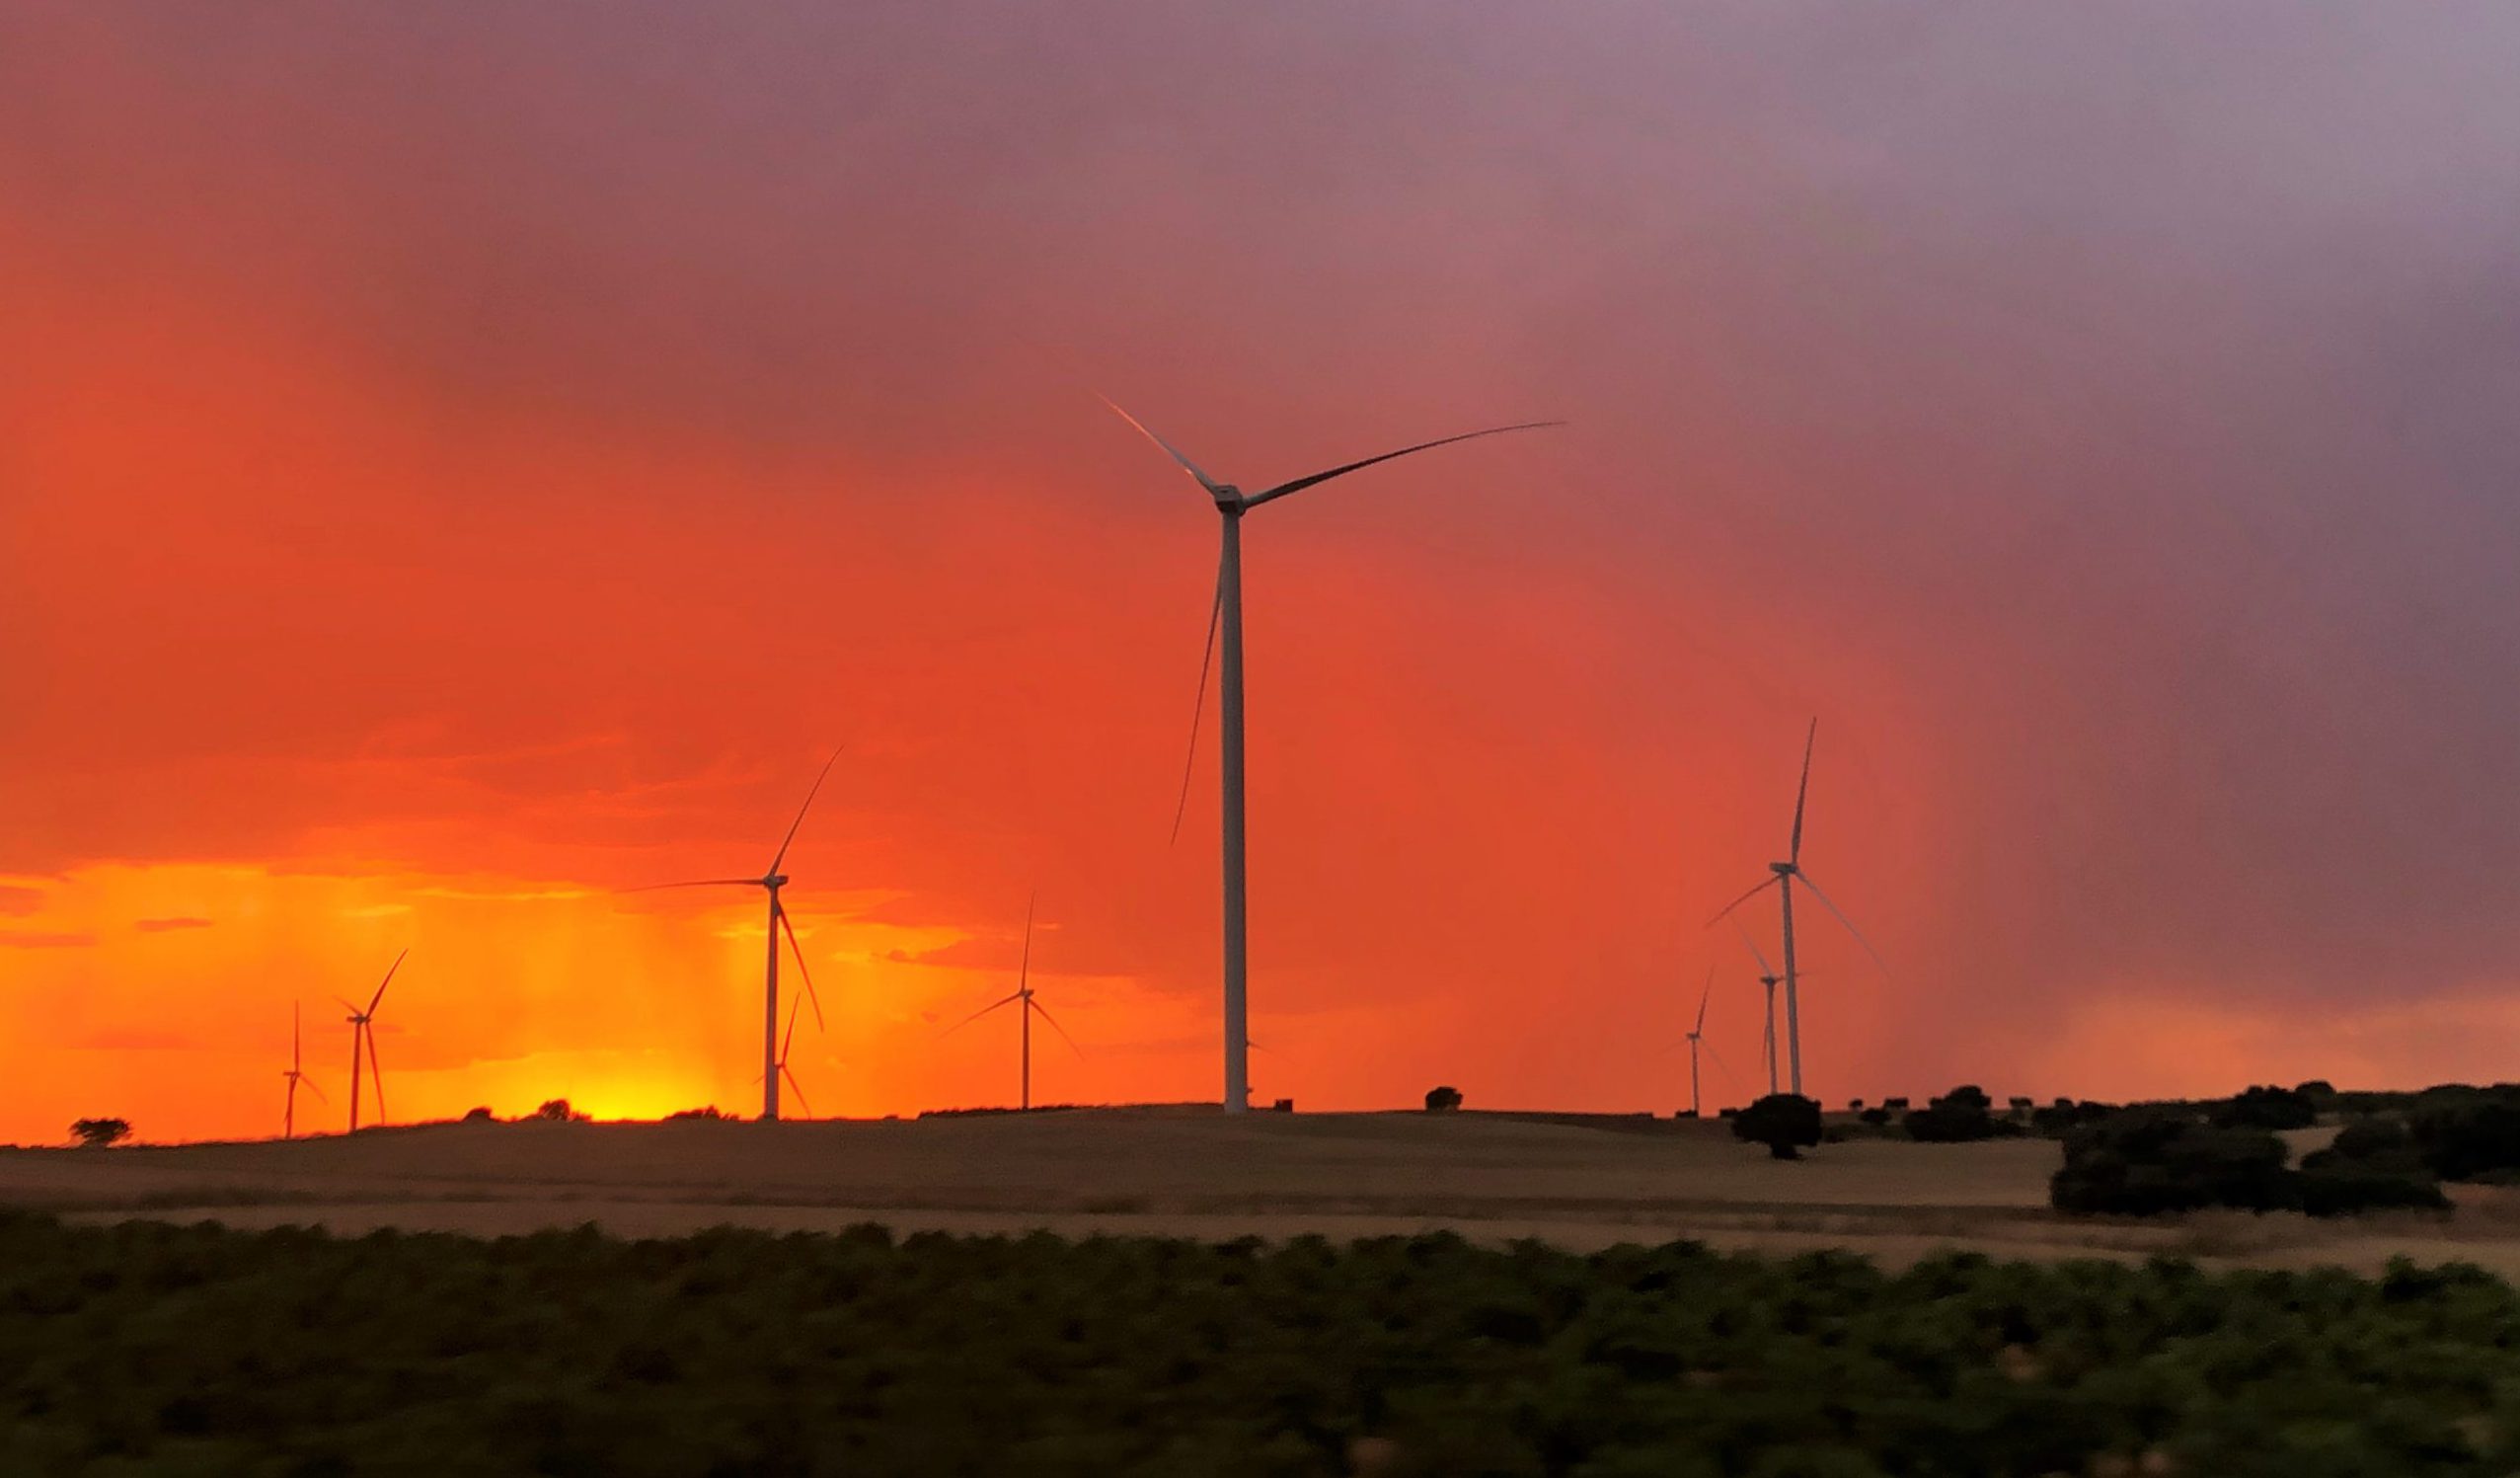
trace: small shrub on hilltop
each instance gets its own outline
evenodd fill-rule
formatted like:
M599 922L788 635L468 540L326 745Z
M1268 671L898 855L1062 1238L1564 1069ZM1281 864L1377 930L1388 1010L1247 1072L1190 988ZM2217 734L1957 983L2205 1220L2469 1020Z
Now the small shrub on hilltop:
M492 1109L486 1106L478 1106L466 1112L461 1122L466 1124L485 1123L496 1123L496 1117Z
M1799 1159L1799 1149L1822 1142L1822 1114L1818 1102L1795 1094L1772 1094L1759 1098L1732 1118L1732 1132L1742 1141L1766 1144L1775 1159Z
M127 1121L119 1118L91 1118L76 1121L71 1127L71 1135L85 1148L107 1148L128 1138L133 1130Z
M532 1118L541 1121L565 1123L590 1123L591 1116L573 1111L569 1100L562 1098L544 1102L533 1113Z
M2250 1087L2236 1097L2213 1106L2207 1113L2212 1123L2225 1128L2247 1128L2281 1130L2309 1128L2316 1123L2317 1109L2309 1097L2294 1089L2268 1085Z
M673 1112L666 1116L667 1122L694 1121L726 1121L733 1117L714 1105Z
M1908 1113L1901 1123L1912 1138L1926 1142L1967 1142L2022 1132L2021 1126L1993 1115L1990 1097L1976 1085L1960 1085L1945 1095L1931 1100L1927 1109Z
M2078 1103L2072 1100L2059 1098L2053 1105L2032 1111L2029 1122L2033 1131L2042 1136L2061 1139L2075 1128L2103 1119L2119 1111L2114 1105L2093 1101Z
M1451 1112L1460 1108L1464 1097L1458 1089L1447 1085L1428 1090L1424 1097L1424 1108L1427 1113Z

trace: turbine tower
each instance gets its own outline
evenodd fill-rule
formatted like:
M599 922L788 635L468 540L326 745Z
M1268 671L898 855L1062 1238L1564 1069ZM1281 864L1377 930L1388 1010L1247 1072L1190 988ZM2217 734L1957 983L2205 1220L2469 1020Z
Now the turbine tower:
M1223 899L1224 1111L1242 1113L1249 1109L1248 1079L1243 606L1241 581L1241 520L1250 510L1277 499L1388 460L1476 437L1564 424L1541 422L1491 428L1420 443L1318 472L1248 495L1235 486L1217 482L1125 410L1106 400L1106 404L1175 460L1211 498L1222 522L1220 563L1200 679L1199 696L1202 706L1209 661L1222 631L1221 727ZM1194 708L1192 741L1195 745L1198 711Z
M967 1017L942 1035L948 1036L1010 1004L1019 1005L1020 1026L1020 1109L1029 1111L1031 1070L1031 1017L1036 1013L1082 1057L1081 1050L1036 998L1037 993L1029 986L1029 958L1033 919L1033 903L1029 899L1024 944L1017 990Z
M1710 928L1772 885L1780 890L1786 1009L1786 1038L1791 1091L1799 1097L1803 1090L1799 1043L1796 957L1793 907L1794 888L1797 880L1828 909L1886 973L1888 969L1869 942L1802 868L1799 859L1812 751L1816 737L1816 717L1808 732L1786 860L1769 864L1770 877L1730 902L1708 923Z
M408 953L407 948L397 956L364 1010L344 998L337 997L351 1013L347 1020L353 1027L352 1059L349 1112L349 1131L357 1131L361 1089L360 1077L362 1048L373 1081L377 1124L381 1126L386 1119L381 1077L381 1065L377 1062L372 1024L383 994Z
M790 1015L777 1056L776 1069L808 1118L812 1117L810 1106L799 1082L792 1073L789 1063L802 998L792 1000Z
M1695 1025L1685 1036L1690 1050L1692 1100L1691 1118L1702 1118L1700 1064L1700 1053L1703 1043L1705 1020L1715 974L1715 967L1711 965L1697 1013Z
M1772 1095L1779 1091L1776 1023L1776 988L1781 979L1736 914L1733 919L1743 941L1760 968L1759 979L1765 988L1762 1043L1762 1053L1768 1080L1768 1092Z
M292 1066L281 1074L287 1083L284 1111L284 1139L293 1138L294 1123L294 1098L301 1084L321 1100L329 1101L312 1079L302 1069L302 1012L298 1003L292 1002Z
M781 892L792 880L781 872L785 857L826 776L842 750L836 747L816 778L766 872L759 878L702 880L655 885L625 891L638 893L686 888L728 887L761 887L768 896L765 975L763 1068L764 1104L761 1119L768 1122L779 1119L779 1090L784 1059L778 1014L780 939L784 932L804 988L804 997L815 1012L818 1031L824 1028L823 1014L802 950L781 899Z

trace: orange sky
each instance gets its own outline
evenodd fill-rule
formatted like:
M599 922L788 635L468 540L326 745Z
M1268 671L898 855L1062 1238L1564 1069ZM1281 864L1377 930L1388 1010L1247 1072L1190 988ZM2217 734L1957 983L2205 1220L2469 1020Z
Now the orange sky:
M955 7L873 7L858 29L772 7L737 22L633 8L492 19L329 6L225 27L37 6L0 42L0 1139L51 1141L79 1115L125 1114L152 1139L274 1131L292 1001L338 1121L352 996L410 946L378 1032L394 1119L525 1110L554 1095L608 1117L757 1100L758 900L618 889L760 869L829 745L850 745L791 857L791 903L832 1020L794 1060L815 1112L864 1115L1012 1098L1014 1023L939 1031L1009 988L1028 893L1040 895L1034 981L1086 1051L1043 1046L1037 1093L1051 1100L1212 1098L1217 1083L1213 711L1182 842L1166 845L1215 553L1204 501L1093 399L1112 393L1220 474L1253 485L1471 425L1564 415L1572 428L1437 452L1268 507L1249 523L1255 1093L1323 1108L1398 1105L1450 1081L1476 1105L1668 1110L1686 1101L1685 1016L1717 964L1711 1038L1740 1081L1756 1051L1755 988L1736 941L1701 927L1781 846L1802 724L1821 717L1807 863L1894 966L1885 978L1829 923L1806 921L1806 1058L1820 1094L2214 1092L2253 1078L2392 1082L2502 1076L2514 951L2514 660L2493 400L2468 388L2508 370L2447 312L2505 226L2440 157L2492 159L2519 128L2485 62L2431 32L2389 42L2306 25L2268 54L2212 33L2155 39L2096 21L1838 37L1720 7L1696 28L1610 12L1539 35L1510 7L1294 8L1263 20L1219 4L1144 26L1089 5L1058 32L956 24ZM1257 79L1223 110L1195 82L1231 60ZM2344 149L2323 110L2390 123ZM2168 166L2156 129L2215 142Z

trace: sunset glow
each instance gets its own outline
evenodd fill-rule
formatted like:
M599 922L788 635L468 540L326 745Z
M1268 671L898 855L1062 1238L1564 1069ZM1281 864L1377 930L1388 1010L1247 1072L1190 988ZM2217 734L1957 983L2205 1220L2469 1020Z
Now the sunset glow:
M849 745L790 855L788 899L827 1016L792 1064L820 1117L1013 1102L1015 1022L943 1030L1011 988L1028 895L1040 897L1031 981L1085 1050L1035 1047L1041 1102L1216 1099L1217 808L1211 708L1181 839L1169 844L1216 555L1206 500L1096 401L1109 392L1216 472L1251 485L1470 427L1562 416L1569 428L1434 451L1270 507L1249 521L1254 1095L1317 1108L1402 1106L1448 1082L1479 1106L1670 1110L1686 1102L1685 1021L1715 962L1710 1096L1745 1097L1758 1039L1748 956L1706 919L1783 850L1803 725L1819 717L1806 862L1891 963L1886 976L1832 922L1807 923L1804 1035L1816 1096L2200 1093L2320 1075L2377 1085L2503 1076L2520 1009L2520 623L2512 622L2508 348L2466 326L2504 311L2520 116L2444 22L2357 39L2316 29L2201 51L2094 11L1927 36L1883 18L1879 76L1756 7L1542 25L1543 7L1192 7L1071 34L938 6L733 18L660 7L585 48L545 13L298 8L290 23L61 6L1 25L0 489L0 1141L55 1142L76 1116L121 1114L149 1140L277 1133L292 1002L303 1004L320 1129L346 1106L344 1009L411 949L377 1019L391 1120L520 1114L553 1097L606 1119L758 1104L763 911L758 892L625 894L644 884L758 873L830 746ZM2230 109L2326 142L2297 150L2165 142ZM1226 39L1271 62L1220 94L1197 61ZM2124 183L2104 195L2054 192L2056 153ZM1957 102L1884 117L1893 86Z

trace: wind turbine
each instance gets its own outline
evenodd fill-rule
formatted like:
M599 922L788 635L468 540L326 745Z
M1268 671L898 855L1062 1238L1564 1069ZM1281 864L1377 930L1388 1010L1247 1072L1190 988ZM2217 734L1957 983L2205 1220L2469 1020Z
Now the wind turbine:
M785 857L826 776L842 750L836 747L816 778L765 874L759 878L702 880L656 885L625 891L635 893L686 888L719 887L762 887L768 895L764 1012L763 1121L779 1119L779 1088L784 1059L777 1012L779 984L779 940L784 931L804 987L804 996L815 1011L818 1031L824 1027L823 1014L802 950L781 899L781 890L792 881L780 871Z
M330 1102L320 1089L302 1069L302 1012L298 1003L292 1002L292 1066L281 1074L287 1083L284 1111L284 1139L293 1138L295 1093L301 1084L323 1101Z
M381 1078L381 1065L377 1062L372 1024L383 994L408 952L408 948L398 954L364 1010L344 998L337 997L351 1013L347 1020L353 1027L352 1061L349 1113L349 1131L357 1131L360 1095L361 1052L363 1048L372 1078L378 1124L382 1125L386 1117Z
M1020 1108L1029 1111L1030 1099L1031 1042L1031 1019L1036 1013L1082 1057L1081 1050L1036 998L1036 993L1029 985L1029 959L1033 917L1032 903L1029 900L1018 990L963 1019L944 1035L949 1035L1010 1004L1019 1005L1021 1065L1021 1085Z
M1711 964L1694 1026L1686 1035L1691 1060L1692 1105L1691 1116L1694 1120L1702 1116L1700 1065L1700 1051L1703 1045L1704 1027L1716 968Z
M1420 443L1322 471L1247 495L1234 485L1218 483L1128 412L1106 399L1106 404L1175 460L1211 497L1222 523L1220 566L1200 678L1199 699L1202 707L1209 661L1223 632L1221 688L1224 1056L1223 1110L1237 1114L1249 1109L1248 1079L1243 606L1241 581L1241 520L1248 511L1272 501L1385 461L1476 437L1560 425L1556 422L1527 423L1487 428ZM1193 755L1199 709L1194 708L1192 738Z
M1776 988L1782 977L1777 974L1736 914L1734 921L1744 943L1758 963L1760 971L1759 978L1765 989L1765 1004L1763 1023L1762 1052L1768 1079L1768 1091L1772 1096L1779 1090L1776 1031Z
M1791 1091L1798 1096L1802 1094L1802 1076L1799 1050L1797 977L1793 906L1794 886L1797 878L1846 929L1887 974L1887 968L1870 943L1800 866L1799 858L1812 750L1816 738L1816 717L1806 736L1806 746L1792 825L1788 860L1769 864L1771 876L1729 903L1708 922L1710 928L1772 885L1780 890L1786 1009L1786 1034Z

